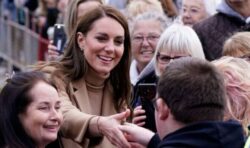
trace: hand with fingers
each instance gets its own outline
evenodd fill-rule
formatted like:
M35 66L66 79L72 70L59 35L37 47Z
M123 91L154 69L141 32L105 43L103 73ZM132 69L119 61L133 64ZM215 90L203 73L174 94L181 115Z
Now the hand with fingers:
M50 61L54 61L59 59L60 53L59 53L57 48L54 44L53 46L53 41L50 41L50 44L48 46L48 60Z
M127 110L121 113L120 113L106 117L100 117L99 121L98 122L98 126L101 133L102 134L107 137L110 142L114 145L120 148L129 148L131 147L129 143L126 139L124 135L120 129L118 127L121 123L125 121L126 119L130 114L130 110L127 109Z
M134 109L133 113L133 117L132 122L133 123L139 126L144 126L145 124L146 114L145 116L145 111L146 110L142 109L142 106L138 106Z
M120 125L119 128L122 132L123 131L126 138L131 144L132 146L139 147L147 147L147 146L151 139L155 134L155 133L149 130L142 127L138 126L134 124L128 123L127 122L123 125Z

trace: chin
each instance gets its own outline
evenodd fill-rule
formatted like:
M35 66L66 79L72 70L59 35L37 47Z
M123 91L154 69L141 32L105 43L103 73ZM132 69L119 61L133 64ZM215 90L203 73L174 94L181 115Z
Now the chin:
M46 143L50 143L56 140L57 138L57 134L53 135L49 135L44 138L45 140L46 141L48 142Z
M111 72L114 68L115 67L110 68L112 67L100 67L96 69L96 72L99 74L106 74Z

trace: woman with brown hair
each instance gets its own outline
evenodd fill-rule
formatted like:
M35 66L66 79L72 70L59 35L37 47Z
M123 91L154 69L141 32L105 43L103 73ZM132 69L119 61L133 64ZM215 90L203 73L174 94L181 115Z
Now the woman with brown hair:
M62 111L64 118L64 122L61 129L63 136L68 139L63 139L63 143L64 147L72 148L83 147L129 147L129 144L126 140L122 132L118 129L118 125L129 116L129 110L126 110L129 100L131 92L131 86L129 76L129 70L131 54L131 44L128 26L126 18L117 10L108 6L100 6L83 15L80 19L70 38L68 45L62 58L59 62L52 62L48 64L37 67L39 69L51 73L51 77L56 81L59 89L59 95L62 100Z

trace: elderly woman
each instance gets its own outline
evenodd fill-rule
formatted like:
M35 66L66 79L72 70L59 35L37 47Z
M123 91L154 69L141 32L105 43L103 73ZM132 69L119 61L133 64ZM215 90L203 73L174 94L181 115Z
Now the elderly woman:
M142 70L145 68L152 58L155 52L155 50L158 40L159 39L161 34L170 22L162 13L152 12L147 12L142 14L135 18L135 19L131 25L131 32L132 54L134 59L131 64L130 71L131 84L136 85L137 82L140 76L144 73L146 72Z
M62 114L60 110L61 106L61 101L59 98L58 93L55 87L51 81L47 79L43 73L39 72L27 72L15 74L12 78L7 79L7 83L2 90L0 96L0 147L13 148L42 148L49 147L48 144L57 139L58 132L60 127L62 123ZM55 147L55 145L51 145L51 147Z
M215 9L217 4L216 0L183 0L182 3L181 18L184 25L192 26L196 23L203 20L216 13Z
M154 70L149 73L142 78L137 84L138 85L146 84L150 83L157 84L157 76L160 76L167 64L173 60L179 58L188 56L195 57L202 59L205 59L202 47L200 41L198 37L192 28L178 24L174 24L167 28L161 36L157 45L155 53L153 58L145 69L146 71L151 70L155 65L155 72ZM154 108L151 102L152 98L148 98L149 95L146 93L140 94L140 88L136 90L135 89L133 98L132 105L135 109L134 110L134 114L133 123L142 126L156 132L155 126L154 117ZM150 91L152 90L147 90Z

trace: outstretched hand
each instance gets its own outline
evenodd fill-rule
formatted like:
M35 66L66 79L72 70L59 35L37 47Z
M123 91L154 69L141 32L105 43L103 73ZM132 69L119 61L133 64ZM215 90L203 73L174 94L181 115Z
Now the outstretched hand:
M146 147L151 139L154 135L154 134L156 134L151 131L142 127L138 126L134 124L128 123L123 124L125 125L121 125L120 124L119 129L125 133L126 137L127 140L132 143L138 143Z
M108 138L109 141L114 145L120 148L129 148L131 147L129 142L126 139L124 135L120 129L118 127L121 123L125 121L126 119L130 114L130 110L127 109L127 110L121 113L120 113L106 117L100 117L99 122L99 128L101 133Z

